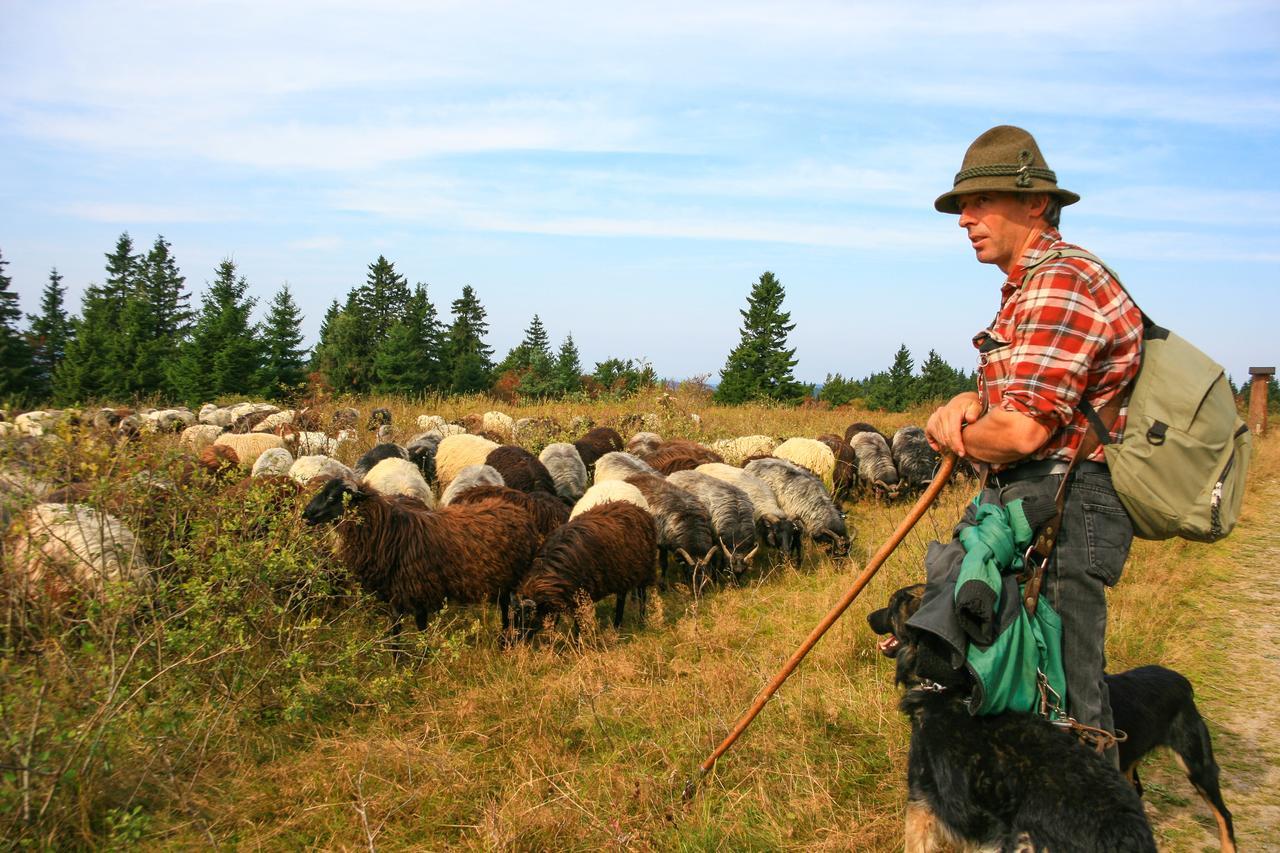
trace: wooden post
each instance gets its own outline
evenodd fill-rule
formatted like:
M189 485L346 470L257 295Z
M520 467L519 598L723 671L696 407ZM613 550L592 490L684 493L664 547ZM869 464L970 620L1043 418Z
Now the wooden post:
M1275 374L1277 368L1272 367L1250 367L1249 372L1252 378L1250 393L1248 424L1252 432L1256 435L1263 435L1267 429L1268 386L1271 379Z

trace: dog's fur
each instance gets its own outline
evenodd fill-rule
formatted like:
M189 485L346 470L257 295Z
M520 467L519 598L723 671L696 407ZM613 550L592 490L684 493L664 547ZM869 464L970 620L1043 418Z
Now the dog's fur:
M908 853L923 853L960 845L980 845L1006 851L1156 851L1156 847L1138 793L1101 755L1079 745L1069 733L1034 715L1011 713L973 717L965 703L970 687L967 672L951 668L949 651L941 640L906 624L921 602L924 586L918 585L895 592L888 606L867 617L873 631L887 636L879 648L897 661L896 679L906 690L899 707L911 719L912 733L908 761L908 797L905 846Z

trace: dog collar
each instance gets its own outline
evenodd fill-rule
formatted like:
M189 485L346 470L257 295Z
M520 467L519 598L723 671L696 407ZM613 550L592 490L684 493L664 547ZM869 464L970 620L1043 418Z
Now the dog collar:
M929 693L938 693L945 692L948 688L941 684L930 680L922 680L911 690Z

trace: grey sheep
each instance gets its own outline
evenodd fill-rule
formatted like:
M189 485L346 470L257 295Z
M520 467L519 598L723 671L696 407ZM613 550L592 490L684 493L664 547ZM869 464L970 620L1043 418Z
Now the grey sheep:
M852 437L851 445L857 458L858 476L861 483L871 488L872 492L878 497L892 500L897 497L899 489L899 476L889 444L879 432L859 432Z
M717 559L717 567L727 570L730 577L737 579L744 575L758 550L755 532L754 507L748 495L740 488L694 470L675 471L667 477L669 483L688 491L698 498L709 511L720 549Z
M397 444L388 442L377 444L361 456L354 465L352 470L358 478L363 478L376 465L384 459L393 458L408 460L407 450Z
M850 537L844 518L820 480L809 471L785 460L775 458L756 459L746 465L745 472L763 480L771 486L783 511L797 519L804 530L815 543L824 545L832 556L843 557L849 553Z
M940 458L939 453L929 446L924 430L917 426L904 426L894 433L892 444L892 458L898 473L902 489L914 492L922 490L931 483Z
M572 443L556 442L546 446L538 457L546 467L555 483L556 493L566 501L576 503L586 492L588 485L588 472L577 449Z
M439 505L443 507L451 504L462 493L468 490L479 486L494 485L501 486L505 485L502 475L489 464L465 466L450 483L441 496Z
M694 589L698 588L719 548L715 535L710 513L700 500L688 491L670 483L657 474L639 473L626 477L626 482L638 489L645 498L656 524L660 568L659 583L664 583L671 553L685 565L685 578Z
M695 470L736 486L744 491L752 501L757 534L765 543L786 555L793 556L798 561L802 559L801 547L802 531L798 523L781 509L772 488L769 484L739 468L723 463L708 463L698 466Z

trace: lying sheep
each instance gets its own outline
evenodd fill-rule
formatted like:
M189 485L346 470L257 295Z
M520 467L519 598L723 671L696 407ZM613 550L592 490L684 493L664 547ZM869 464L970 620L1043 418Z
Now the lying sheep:
M576 599L583 594L593 602L615 594L614 628L621 627L627 593L634 591L639 599L642 615L648 587L654 583L657 535L653 519L646 511L626 502L610 502L593 508L572 519L549 536L535 558L532 566L517 588L518 630L524 639L530 639L548 617L568 611L576 614Z
M561 500L555 496L542 491L529 493L498 485L479 485L463 491L453 497L451 504L475 503L492 498L499 498L523 507L530 514L541 540L545 540L548 535L569 520L569 507Z
M435 456L437 480L441 487L447 487L462 469L468 466L485 464L486 457L500 445L481 437L469 434L458 434L444 437L438 447Z
M10 569L30 596L42 595L58 602L65 601L76 591L100 598L113 587L122 584L143 585L149 582L151 568L135 536L123 522L116 518L80 504L41 503L30 509L22 518L22 535L17 538L13 546Z
M758 550L755 532L754 506L743 489L694 470L681 470L668 475L668 482L691 493L700 500L709 512L720 549L715 560L715 566L734 580L741 578L749 568Z
M285 441L277 435L257 433L242 434L230 433L223 433L215 439L214 446L225 446L231 448L236 454L241 465L251 469L258 457L264 451L270 448L285 448Z
M744 471L769 483L783 511L796 520L815 543L825 545L830 555L837 557L847 556L850 548L850 535L843 516L820 480L806 469L782 459L768 458L749 462Z
M661 476L659 472L638 457L630 453L622 451L614 451L603 456L597 461L595 469L595 483L611 480L624 480L633 475L642 473Z
M384 495L409 497L420 501L429 508L435 507L435 495L417 467L406 459L395 457L387 457L376 463L361 480L362 485L374 489Z
M537 446L548 441L554 436L562 432L562 426L552 418L544 417L532 418L526 417L515 420L512 431L512 438L522 442L527 445Z
M246 413L236 418L232 424L229 431L238 434L243 434L253 432L258 425L275 413L268 411L255 410Z
M548 470L555 484L556 493L567 502L573 503L582 497L588 487L588 472L577 449L572 443L556 442L546 446L538 457Z
M374 444L371 449L365 452L356 462L352 469L357 478L363 477L376 465L385 459L394 458L407 460L409 455L407 450L392 442Z
M692 588L699 589L719 548L709 512L700 500L689 492L670 483L659 475L640 473L626 477L626 482L636 487L644 497L655 522L660 566L659 585L663 584L667 572L670 554L674 554L685 565L685 578Z
M509 627L509 596L531 565L539 538L528 511L500 498L430 510L413 501L387 497L342 478L328 481L306 507L302 516L309 526L337 522L338 557L364 588L393 607L393 633L398 635L403 614L413 613L418 629L425 628L428 618L448 600L461 604L494 601L499 607L504 632Z
M354 472L344 464L328 456L316 454L298 457L288 471L289 477L304 485L319 477L355 479Z
M494 468L486 464L468 466L459 471L443 492L440 502L441 506L451 505L459 495L473 488L483 486L504 486L503 476Z
M891 500L897 497L899 489L899 479L889 445L879 432L864 431L854 434L851 444L857 459L859 479L864 486L869 487L877 497Z
M251 475L257 477L276 475L286 476L294 461L293 457L286 448L280 447L278 448L269 448L261 453L253 465Z
M491 451L484 462L498 471L508 487L526 492L541 491L556 494L556 484L546 466L534 455L522 447L515 445L502 445Z
M626 445L626 451L638 457L643 458L657 450L663 443L662 437L654 432L638 432L629 439Z
M751 435L719 440L711 443L711 449L720 454L726 463L740 466L751 457L771 455L778 442L769 436L761 435Z
M620 480L612 480L601 483L594 484L574 506L570 514L570 520L596 506L609 502L629 502L647 511L649 507L643 495L635 486Z
M894 433L891 448L893 461L899 475L901 488L915 493L927 487L932 481L940 459L939 453L929 446L925 431L917 426L904 426Z
M620 435L613 429L606 427L597 427L590 430L579 439L573 443L586 467L591 470L598 459L606 453L623 450L623 442Z
M801 530L796 521L783 512L771 487L764 481L736 467L723 463L708 463L697 467L695 471L708 475L742 489L751 501L753 508L753 516L758 537L766 544L799 561L802 557L801 548Z
M835 455L827 445L814 439L799 437L793 437L782 442L772 451L775 457L792 462L810 471L827 483L832 482L835 465Z

